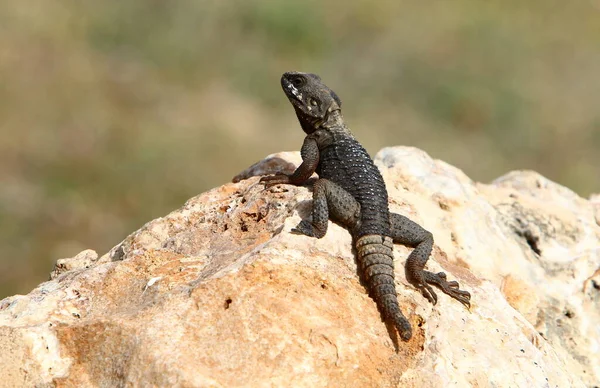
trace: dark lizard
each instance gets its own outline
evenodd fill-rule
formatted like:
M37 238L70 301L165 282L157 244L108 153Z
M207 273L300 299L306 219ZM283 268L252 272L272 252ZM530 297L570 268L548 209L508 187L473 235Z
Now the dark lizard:
M368 285L370 292L385 320L393 323L403 340L410 340L412 333L411 326L400 310L395 289L393 259L393 243L400 243L414 248L406 261L405 272L407 280L418 289L431 303L436 304L437 296L430 285L434 285L466 306L470 308L470 293L460 289L457 281L447 281L445 273L434 273L423 270L433 247L433 235L414 222L401 215L389 212L387 191L381 174L366 151L354 137L344 122L341 113L341 102L338 96L322 82L319 76L307 73L289 72L282 75L281 85L295 111L302 128L307 135L301 148L302 163L292 175L280 174L261 178L267 188L279 184L302 185L315 171L319 177L313 188L312 222L303 219L292 231L321 239L326 233L330 217L348 229L353 236L360 270Z

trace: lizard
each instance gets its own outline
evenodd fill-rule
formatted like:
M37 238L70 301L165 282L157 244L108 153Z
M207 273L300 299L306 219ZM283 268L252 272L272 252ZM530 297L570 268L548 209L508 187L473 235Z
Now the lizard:
M281 86L294 109L302 129L306 134L301 150L302 163L291 175L280 173L262 177L260 181L267 188L280 184L303 185L316 171L318 178L313 186L312 221L302 220L291 232L317 238L325 237L330 218L348 229L353 238L360 274L365 278L369 291L385 321L392 323L404 341L408 341L412 335L411 325L400 309L395 288L393 254L393 243L399 243L414 248L408 257L405 266L405 274L408 282L417 288L428 301L435 305L438 297L430 285L435 286L470 309L470 292L460 289L458 281L447 281L445 272L433 273L424 269L433 247L433 234L405 216L389 212L387 190L382 175L365 149L356 139L345 123L341 113L341 99L315 74L296 72L285 72L281 78Z

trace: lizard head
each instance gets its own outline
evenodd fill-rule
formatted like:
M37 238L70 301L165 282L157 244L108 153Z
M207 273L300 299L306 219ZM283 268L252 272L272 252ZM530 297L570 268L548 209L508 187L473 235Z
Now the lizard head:
M311 133L318 129L323 123L327 121L331 113L337 111L341 111L341 102L338 96L322 82L321 78L315 74L296 72L287 72L282 75L281 82L283 90L293 106L303 129L307 133Z

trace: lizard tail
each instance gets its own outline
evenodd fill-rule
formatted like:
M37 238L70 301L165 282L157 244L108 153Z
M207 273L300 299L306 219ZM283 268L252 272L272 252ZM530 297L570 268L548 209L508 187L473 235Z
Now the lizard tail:
M356 242L356 247L358 254L358 259L361 271L365 278L369 287L370 292L384 318L393 323L399 333L401 338L406 341L410 339L412 335L412 330L410 324L399 308L395 287L394 279L393 256L393 240L389 237L378 235L366 235L360 237Z

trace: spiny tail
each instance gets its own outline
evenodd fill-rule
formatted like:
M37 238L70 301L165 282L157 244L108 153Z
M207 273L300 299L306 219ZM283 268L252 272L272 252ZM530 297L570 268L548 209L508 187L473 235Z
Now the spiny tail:
M386 320L393 322L399 333L401 338L406 341L410 339L412 334L412 330L408 321L402 313L398 303L394 280L393 253L393 240L389 237L378 235L366 235L359 238L356 242L356 247L358 254L358 261L369 287L370 292L380 311L384 316Z

